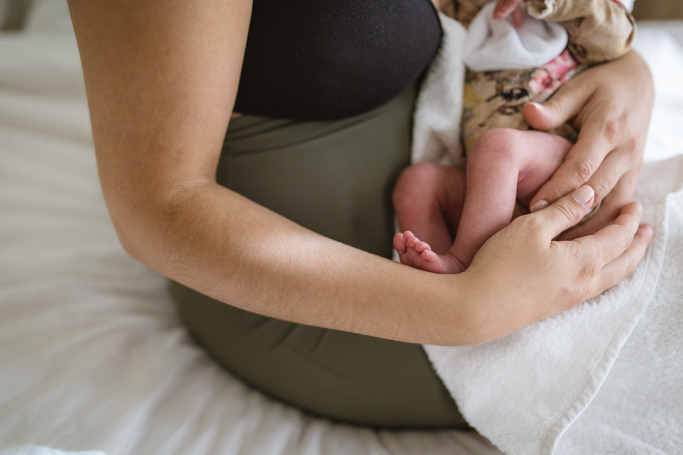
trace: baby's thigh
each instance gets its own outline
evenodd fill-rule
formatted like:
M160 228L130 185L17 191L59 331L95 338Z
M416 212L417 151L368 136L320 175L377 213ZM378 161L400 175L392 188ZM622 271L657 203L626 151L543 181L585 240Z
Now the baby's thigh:
M392 195L393 204L399 216L406 210L413 210L417 207L423 207L427 204L435 204L441 207L447 207L449 201L453 201L457 196L462 197L465 191L465 175L462 169L450 166L438 165L434 163L426 162L411 165L402 172L398 179Z
M517 185L517 198L523 201L532 195L550 178L557 168L561 165L572 146L572 142L555 134L530 130L519 130L507 128L494 128L483 133L476 141L468 161L468 179L476 177L477 172L490 173L492 168L499 168L501 172L516 175Z
M568 140L555 134L530 130L525 131L516 131L518 139L515 143L520 156L519 177L517 191L517 198L526 203L554 173L563 163L573 144Z

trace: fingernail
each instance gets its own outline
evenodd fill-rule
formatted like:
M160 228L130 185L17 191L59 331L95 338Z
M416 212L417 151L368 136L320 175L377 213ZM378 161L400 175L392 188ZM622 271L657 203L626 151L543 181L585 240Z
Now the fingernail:
M573 198L578 202L582 204L586 204L594 195L594 191L589 185L584 185L579 188L572 193Z
M542 105L536 102L535 102L528 103L532 105L537 109L540 110L546 109Z
M530 207L530 211L533 212L535 212L544 208L548 206L548 202L544 200L540 200L542 201L539 201L532 206Z

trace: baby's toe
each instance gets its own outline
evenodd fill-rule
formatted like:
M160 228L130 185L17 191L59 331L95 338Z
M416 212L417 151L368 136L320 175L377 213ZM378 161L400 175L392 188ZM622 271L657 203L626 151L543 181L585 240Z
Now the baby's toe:
M394 236L393 241L393 245L396 250L399 254L403 254L407 251L407 246L404 237L402 233L398 233Z
M429 244L423 241L417 241L414 247L417 252L421 253L425 251L431 250Z
M423 259L431 263L433 263L438 260L438 255L430 249L422 251L421 256Z
M420 240L410 231L406 231L405 233L404 231L404 239L409 247L414 248L416 243Z

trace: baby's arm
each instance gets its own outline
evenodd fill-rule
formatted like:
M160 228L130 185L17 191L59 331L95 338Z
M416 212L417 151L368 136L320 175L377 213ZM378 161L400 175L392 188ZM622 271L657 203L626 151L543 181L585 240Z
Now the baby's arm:
M635 20L623 5L615 0L557 0L553 1L541 0L529 0L527 10L531 16L548 21L558 22L566 28L569 34L569 41L568 48L579 63L586 64L596 64L612 60L622 56L629 50L635 35Z

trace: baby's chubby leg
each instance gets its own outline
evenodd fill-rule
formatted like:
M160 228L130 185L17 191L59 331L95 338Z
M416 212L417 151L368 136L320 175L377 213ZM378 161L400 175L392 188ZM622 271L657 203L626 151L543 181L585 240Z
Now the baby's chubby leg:
M402 263L419 268L425 261L422 257L423 245L441 254L445 254L451 249L462 211L466 187L464 170L449 166L441 166L431 163L419 163L406 168L399 177L393 192L392 198L400 230L407 232L395 235L394 244ZM415 235L419 236L424 241L418 241Z
M465 180L457 169L425 164L413 171L409 168L401 176L394 192L394 202L401 229L411 229L394 237L394 246L404 264L436 273L460 273L468 267L479 248L494 234L510 223L517 198L526 204L560 165L572 146L571 142L557 135L535 131L523 131L505 128L495 128L484 133L478 138L468 159L466 175L466 191L462 186ZM449 250L443 249L456 225L458 234ZM451 174L451 179L443 177Z
M560 136L538 131L525 131L503 128L496 128L483 133L476 142L468 160L467 171L467 194L456 239L446 258L451 256L468 268L478 249L494 234L510 223L517 198L527 204L536 192L552 175L561 164L573 144Z

